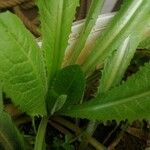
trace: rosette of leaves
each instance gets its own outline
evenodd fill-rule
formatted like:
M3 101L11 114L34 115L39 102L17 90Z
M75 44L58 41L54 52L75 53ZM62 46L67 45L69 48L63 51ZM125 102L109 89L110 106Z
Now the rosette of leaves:
M147 36L149 32L150 14L150 0L126 0L119 11L109 23L107 27L96 40L92 47L91 52L81 65L75 63L82 50L92 29L95 24L104 0L92 0L91 6L84 24L75 43L70 57L67 61L67 67L62 68L64 58L73 21L76 13L76 9L79 5L79 0L59 0L55 1L51 0L38 0L37 2L39 9L41 24L42 47L38 46L32 34L28 31L17 17L9 12L1 13L0 18L0 83L2 91L6 93L7 97L10 97L13 103L22 111L33 117L37 115L43 117L38 131L35 144L35 150L41 150L43 147L43 141L48 117L56 113L60 115L65 115L75 117L102 120L114 119L118 120L127 119L131 120L144 118L149 120L150 116L149 105L150 107L150 63L148 63L140 69L140 71L122 83L122 78L134 55L139 44L143 47L149 48L149 36ZM85 82L86 78L97 66L101 66L102 72L101 82L95 98L88 102L81 104L85 88ZM1 109L3 109L2 100L0 102Z

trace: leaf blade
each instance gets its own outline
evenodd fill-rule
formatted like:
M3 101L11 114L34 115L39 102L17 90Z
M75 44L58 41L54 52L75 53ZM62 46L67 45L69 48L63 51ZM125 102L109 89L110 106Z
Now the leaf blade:
M110 54L113 51L119 46L119 44L123 42L127 36L137 29L138 31L139 26L145 25L145 21L149 19L150 1L146 0L146 1L139 0L141 1L135 1L137 0L132 1L128 0L129 1L124 1L124 5L114 18L113 18L108 27L100 36L96 42L94 47L93 48L92 52L88 57L82 66L84 72L89 72L94 65L94 67L98 64L102 64L104 61Z
M127 68L130 64L130 62L133 57L135 53L139 43L141 42L144 37L143 35L143 31L145 30L144 26L143 29L139 30L132 34L127 37L123 42L119 48L115 51L114 52L106 61L103 71L101 81L101 83L99 87L99 93L103 93L106 92L113 87L114 87L120 83Z
M85 80L84 75L80 67L81 66L76 65L72 65L64 68L60 70L56 76L56 77L53 82L51 88L49 92L49 97L47 101L48 107L48 109L50 112L53 108L56 102L59 103L56 101L60 99L58 98L65 95L66 99L64 104L63 105L62 109L67 107L71 105L78 104L81 100L84 92L85 86Z
M144 37L143 42L142 40L138 47L140 49L150 49L150 21L146 29L145 30L144 34L145 38Z
M38 5L40 10L41 18L42 30L43 40L43 44L42 46L45 53L48 76L48 79L51 80L51 79L58 70L60 69L61 65L68 42L68 40L71 29L72 24L76 10L77 5L78 7L79 1L80 0L73 0L75 1L69 0L59 0L55 1L51 0L38 0ZM52 23L51 21L52 19Z
M119 121L124 119L128 119L132 121L136 119L141 119L146 118L144 119L149 119L150 115L149 107L150 105L150 78L149 74L150 68L150 62L143 67L141 69L139 72L132 76L124 83L122 85L111 90L105 94L101 95L99 95L93 100L82 105L71 107L63 113L66 115L77 117L92 119L104 120L110 120L115 119ZM133 88L133 84L135 87L137 88Z
M150 50L150 37L147 38L139 44L138 48L141 49L146 49Z
M13 123L9 115L4 112L2 112L0 119L0 144L4 149L5 150L18 150L16 149L25 150L27 148L24 141L23 137L19 132L16 127Z
M11 97L14 104L19 106L22 111L34 116L35 115L46 115L45 100L45 95L47 90L46 79L42 54L36 43L33 39L32 35L26 30L24 26L18 18L14 15L8 12L0 14L0 34L3 35L0 39L0 77L2 81L3 85L3 89L9 97Z
M71 55L68 57L70 57L68 61L67 59L67 63L72 64L74 64L76 61L80 53L84 47L86 41L88 37L88 36L96 22L96 20L99 14L104 2L104 0L92 0L91 5L91 6L88 13L83 27L78 39L74 45L75 45L71 51L72 51Z

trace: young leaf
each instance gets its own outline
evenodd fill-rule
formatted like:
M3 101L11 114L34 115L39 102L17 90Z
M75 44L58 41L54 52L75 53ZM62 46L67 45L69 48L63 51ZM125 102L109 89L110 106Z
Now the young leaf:
M57 111L61 109L64 105L66 101L67 97L67 95L60 95L56 100L54 105L51 111L51 115L52 115Z
M101 83L99 89L99 93L104 93L109 90L109 89L117 84L121 81L123 74L126 68L130 62L131 59L135 51L135 48L134 50L130 52L129 47L130 41L130 37L127 37L121 46L108 58L103 70L101 81ZM128 58L129 56L129 60L128 62Z
M96 20L99 14L104 2L104 0L92 0L91 5L91 6L87 15L84 25L77 41L76 42L74 47L73 47L71 55L68 61L71 61L68 63L73 64L76 62L76 61L80 53L83 48L86 41L90 32L91 32L91 30L95 24L96 22Z
M51 80L51 79L60 68L62 63L65 51L68 44L68 40L71 29L72 23L76 12L76 8L79 4L79 0L38 0L38 5L41 17L41 20L43 44L42 47L45 53L48 76L49 80Z
M106 64L105 64L101 80L101 83L99 88L99 92L102 93L106 92L107 91L111 88L119 84L121 81L126 70L129 65L131 60L133 57L137 47L140 42L142 38L142 32L143 34L142 29L132 34L126 38L119 48L115 51L114 52L110 57L108 57ZM143 28L144 30L144 27Z
M36 43L32 35L26 30L24 26L18 18L14 15L8 12L0 14L0 36L0 50L0 80L2 80L3 86L2 88L6 94L10 97L15 105L19 106L22 111L34 116L35 115L46 115L45 100L45 95L47 90L46 85L46 79L43 60L41 52Z
M47 100L48 110L51 111L54 106L54 105L58 99L61 95L67 95L67 99L65 101L64 107L70 105L76 104L79 103L82 98L85 86L85 81L83 73L81 69L78 65L71 65L73 66L68 66L59 71L57 75L52 84L51 88L49 92L49 96Z
M138 30L140 24L141 27L146 25L148 25L144 23L150 18L149 16L150 10L150 1L148 0L131 0L127 0L123 2L125 3L124 4L120 11L117 14L112 20L106 29L96 42L94 47L91 53L84 63L82 69L83 67L84 72L88 72L89 71L98 64L102 64L103 62L113 50L117 49L120 44L121 43L133 32L137 30Z
M66 115L77 117L92 119L105 120L111 120L113 119L118 120L129 119L127 120L144 119L142 118L149 119L150 117L150 62L143 67L141 68L139 72L132 76L124 83L120 86L113 89L102 95L98 95L96 98L89 102L84 103L84 104L71 107L70 107L62 112Z
M22 135L19 132L13 123L9 115L4 112L1 113L0 122L0 147L4 150L25 150L27 149Z
M44 136L45 138L46 129L49 117L48 116L44 116L44 118L43 116L40 122L36 136L35 142L34 145L34 150L46 150L46 145L45 140Z
M104 67L102 76L101 81L101 83L99 89L99 93L103 93L107 91L111 88L115 86L120 83L121 80L127 68L130 63L130 62L133 57L137 47L140 42L144 39L145 39L145 36L149 29L149 26L145 25L150 23L150 18L148 21L147 19L144 27L142 24L141 28L139 25L136 29L136 31L132 31L132 35L131 33L123 42L119 48L115 51L113 53L106 61L106 63Z

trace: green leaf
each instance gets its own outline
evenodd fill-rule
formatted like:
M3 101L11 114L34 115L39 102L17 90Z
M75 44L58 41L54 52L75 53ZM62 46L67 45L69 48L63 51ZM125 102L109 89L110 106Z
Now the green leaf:
M69 60L68 60L70 64L74 64L76 61L80 53L84 47L86 41L90 32L91 32L91 30L95 24L96 22L96 20L99 14L104 2L104 0L92 0L91 5L91 6L88 13L83 27L78 39L74 45L75 45L72 50L71 56L70 56Z
M122 42L131 34L141 29L142 27L147 26L148 23L150 19L149 15L150 11L150 1L148 0L131 0L128 0L124 1L124 4L121 9L112 20L109 24L108 27L100 36L96 42L94 47L93 48L91 53L86 60L82 67L85 73L86 71L87 73L98 64L102 64L104 61L112 52L113 51L119 47L120 43L124 43Z
M146 29L145 30L144 35L145 39L139 44L138 48L141 49L150 49L150 20L149 23Z
M147 38L139 44L138 48L141 49L149 49L150 51L150 37Z
M120 83L127 68L130 64L130 62L133 57L140 42L147 37L146 35L149 30L149 26L145 25L147 26L144 26L140 27L140 29L133 32L127 37L116 51L114 51L112 55L107 59L104 67L99 89L99 93L103 93L107 91L113 87L119 84ZM149 19L148 23L148 25L150 21Z
M45 137L46 129L49 118L48 116L43 116L45 117L42 117L38 128L38 132L37 132L35 141L34 146L34 150L45 150L46 148L45 138L43 137Z
M61 99L57 99L62 95L67 95L67 100L65 100L65 102L64 107L75 104L79 103L82 98L85 87L85 79L82 71L80 67L81 66L75 65L71 65L73 66L68 66L59 71L57 75L52 84L51 88L49 92L49 97L47 102L48 108L48 109L50 112L53 108L56 102L58 103L57 101Z
M64 105L66 101L67 97L67 95L60 95L56 100L52 110L51 112L51 116L52 115L57 111L61 109Z
M130 63L130 62L134 55L136 51L136 49L142 38L143 37L142 30L140 30L133 34L132 34L125 39L121 45L117 50L113 52L113 54L109 57L108 58L104 67L104 68L101 80L99 89L99 93L103 93L107 91L113 87L119 84L121 81L126 70ZM144 26L143 29L144 31Z
M48 76L49 80L53 79L52 78L55 74L60 68L62 63L65 51L68 44L68 40L71 30L72 23L76 12L76 8L79 4L79 0L38 0L38 5L40 12L41 23L42 31L42 39L43 43L42 47L45 53L46 61Z
M3 150L26 150L26 146L22 135L19 132L13 123L10 116L7 113L3 112L2 113L0 119L0 146L2 149Z
M149 119L150 117L150 62L143 67L141 68L139 72L132 76L125 82L121 85L109 91L105 94L101 95L99 95L94 99L81 105L70 107L63 112L64 114L69 116L85 118L92 119L96 119L105 121L106 120L110 120L114 119L119 121L120 120L127 119L131 121L133 120L140 119L144 119L142 118Z
M115 86L120 83L121 80L126 69L130 62L131 58L132 58L134 53L136 49L130 51L130 37L127 37L120 47L109 57L104 67L102 75L101 82L99 89L99 93L103 93L107 92L110 88ZM131 42L132 44L132 41Z
M8 12L0 14L0 35L2 35L0 38L0 80L2 80L3 86L3 90L12 100L23 112L26 112L32 116L37 115L46 115L45 100L45 96L47 89L46 82L46 78L43 60L42 54L33 37L30 32L26 30L24 26L18 18L14 15Z

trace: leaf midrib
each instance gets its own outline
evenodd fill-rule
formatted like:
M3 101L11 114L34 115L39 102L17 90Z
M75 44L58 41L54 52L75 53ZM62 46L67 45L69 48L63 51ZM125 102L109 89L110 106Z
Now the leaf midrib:
M141 5L137 5L139 6L134 10L134 13L132 9L132 15L131 15L129 19L128 17L128 21L125 21L125 22L119 30L117 30L117 31L114 35L114 32L112 38L108 41L106 43L106 40L104 45L100 45L100 46L99 48L99 43L102 43L102 40L101 42L97 42L94 48L93 55L92 55L87 59L90 59L86 61L83 65L84 71L87 72L90 65L91 66L94 62L98 61L97 62L101 63L102 63L103 59L104 58L99 56L103 56L102 53L107 51L104 51L110 46L108 45L112 45L111 44L118 36L120 32L121 34L122 30L124 30L130 21L131 21L135 14L138 10L142 4ZM99 49L100 47L100 50L98 55L95 55L95 54ZM144 1L140 2L143 3L143 2ZM98 60L99 60L101 61L99 62Z
M109 45L115 40L118 35L118 34L122 32L122 30L124 30L130 21L134 16L142 4L142 2L139 2L138 8L137 6L135 10L134 8L134 12L132 9L132 11L129 18L127 18L129 19L125 21L124 24L123 23L119 30L116 30L118 31L114 34L113 35L111 39L109 40L107 44L105 44L103 48L100 48L104 50L102 51L101 52L101 53L107 49L108 45ZM100 47L96 48L99 49L99 48ZM131 9L130 7L129 9Z
M51 79L53 75L56 68L54 70L54 68L53 64L58 67L57 65L58 65L57 62L58 64L58 60L56 61L56 56L59 56L57 50L58 52L58 50L60 46L60 37L61 31L59 23L60 25L62 21L62 12L61 13L61 15L57 15L58 14L60 14L60 11L57 11L57 12L56 16L59 16L59 19L57 19L56 26L56 27L55 31L57 32L54 38L55 38L55 40L53 44L54 44L54 49L50 50L52 51L52 53L51 55L53 56L51 62L52 62L49 66L51 67L49 68L47 68L51 71L50 73L48 79L49 77L49 81L51 81L50 77ZM46 11L48 16L51 18L50 12L47 7L45 7L45 11ZM48 23L46 22L48 21L44 21L44 24L48 27L49 27ZM47 61L49 60L46 60L48 64L49 63L51 63ZM61 12L62 10L63 12L63 7L62 9ZM57 35L58 37L56 40ZM62 3L64 3L63 0ZM46 3L45 6L47 6ZM60 5L59 3L59 5L58 8ZM45 20L44 17L43 19ZM58 59L60 58L57 58L57 60ZM63 6L63 4L61 5ZM59 28L58 26L59 24ZM55 62L56 64L54 64Z
M116 105L114 106L119 105L120 105L120 104L135 100L136 99L137 99L148 96L149 94L150 96L150 90L147 91L136 95L130 97L122 98L114 102L113 101L106 104L103 104L99 106L95 107L94 106L94 111L96 109L100 109L113 106Z
M111 76L110 74L109 78L107 78L106 85L106 90L108 90L111 86L114 81L117 74L121 68L122 64L122 63L124 60L126 56L126 54L128 50L127 48L128 48L130 41L130 36L128 36L123 43L121 47L121 51L119 47L118 52L116 52L116 54L118 57L118 59L114 62L113 63L114 65L112 66L116 66L112 69Z
M43 86L44 87L43 83L42 83L41 76L40 78L39 73L37 69L33 63L30 57L28 57L28 56L24 51L23 47L21 45L17 40L15 35L11 32L9 32L11 31L7 32L12 40L19 46L21 51L26 57L28 61L31 65L33 69L33 71L34 71L36 76L38 77L39 81L41 81L41 82ZM6 25L1 21L0 21L3 26L3 27L7 29ZM14 65L15 65L15 64L14 63Z
M56 61L53 61L57 64L55 64L56 66L54 67L59 67L60 59L60 58L62 51L60 50L62 50L60 46L61 46L61 30L62 26L60 25L62 25L63 13L64 9L63 11L64 5L64 1L60 1L62 2L58 5L58 9L56 17L57 15L57 21L56 25L57 23L56 28L56 38L55 36L56 40L55 38L54 49L55 49L53 58L57 58ZM59 56L60 57L55 57L55 56Z

